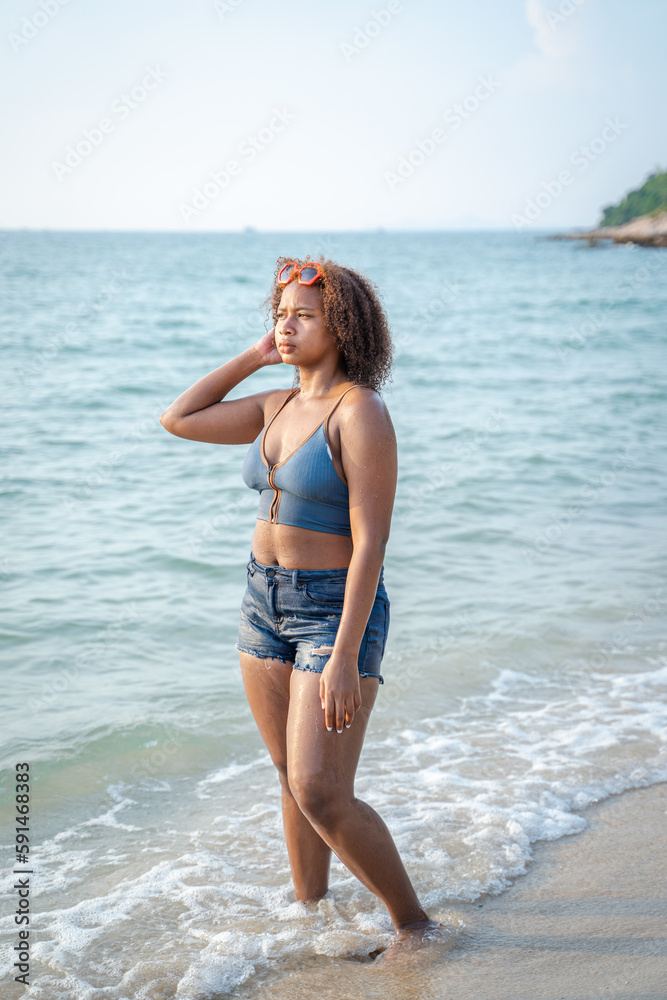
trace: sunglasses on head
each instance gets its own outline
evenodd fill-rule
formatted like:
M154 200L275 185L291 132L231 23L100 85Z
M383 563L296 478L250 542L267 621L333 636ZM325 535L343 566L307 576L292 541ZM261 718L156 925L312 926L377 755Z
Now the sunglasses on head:
M318 279L323 277L323 272L321 266L315 262L309 262L301 266L295 261L284 265L278 275L277 281L281 285L286 285L296 276L299 284L306 285L313 285Z

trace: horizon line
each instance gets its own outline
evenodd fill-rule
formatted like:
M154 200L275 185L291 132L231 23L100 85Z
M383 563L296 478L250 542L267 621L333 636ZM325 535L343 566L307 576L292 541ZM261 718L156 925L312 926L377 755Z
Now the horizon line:
M189 235L193 236L216 235L274 235L361 234L450 233L484 233L493 232L514 233L518 235L528 235L532 233L574 231L596 228L596 224L585 225L573 224L568 226L540 227L518 230L514 227L496 226L430 228L418 227L395 228L380 226L358 229L260 229L250 226L239 229L219 230L121 229L101 228L89 229L17 226L18 227L0 227L0 233L55 233L112 234Z

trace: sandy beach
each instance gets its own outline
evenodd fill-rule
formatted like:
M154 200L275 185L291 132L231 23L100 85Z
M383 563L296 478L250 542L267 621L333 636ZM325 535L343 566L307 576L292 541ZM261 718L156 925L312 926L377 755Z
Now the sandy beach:
M430 947L394 963L342 961L326 961L325 967L304 969L260 990L263 1000L309 997L336 997L345 1000L404 998L479 1000L588 1000L597 997L619 1000L666 1000L667 989L667 783L609 798L585 811L588 827L581 833L553 842L538 842L530 870L501 895L479 899L475 904L454 907L453 914L460 916L467 925L448 949Z

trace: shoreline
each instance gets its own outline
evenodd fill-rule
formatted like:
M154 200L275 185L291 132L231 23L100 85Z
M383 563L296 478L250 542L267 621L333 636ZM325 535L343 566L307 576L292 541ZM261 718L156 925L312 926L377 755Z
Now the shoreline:
M343 1000L442 1000L582 1000L599 995L612 1000L665 1000L667 989L667 782L629 790L594 804L581 812L589 824L584 830L556 841L536 841L530 869L501 894L480 896L473 904L453 904L452 915L463 919L466 928L446 945L411 953L390 964L325 960L321 967L293 971L276 981L257 984L263 1000L294 1000L313 996ZM252 981L238 992L238 996L253 996Z
M599 226L589 230L550 235L546 239L553 240L586 240L589 246L594 247L600 242L604 243L610 241L615 244L632 243L643 247L662 248L667 247L667 211L662 211L653 215L639 216L626 223L614 226Z

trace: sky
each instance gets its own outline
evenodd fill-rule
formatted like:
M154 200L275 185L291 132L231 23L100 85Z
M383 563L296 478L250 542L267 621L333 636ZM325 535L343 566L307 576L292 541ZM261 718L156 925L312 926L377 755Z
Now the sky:
M311 231L570 228L597 224L602 209L638 186L656 169L666 169L667 2L660 0L554 0L389 0L281 5L272 0L66 0L19 0L1 6L0 25L3 144L0 154L4 196L0 216L1 229L200 231Z

